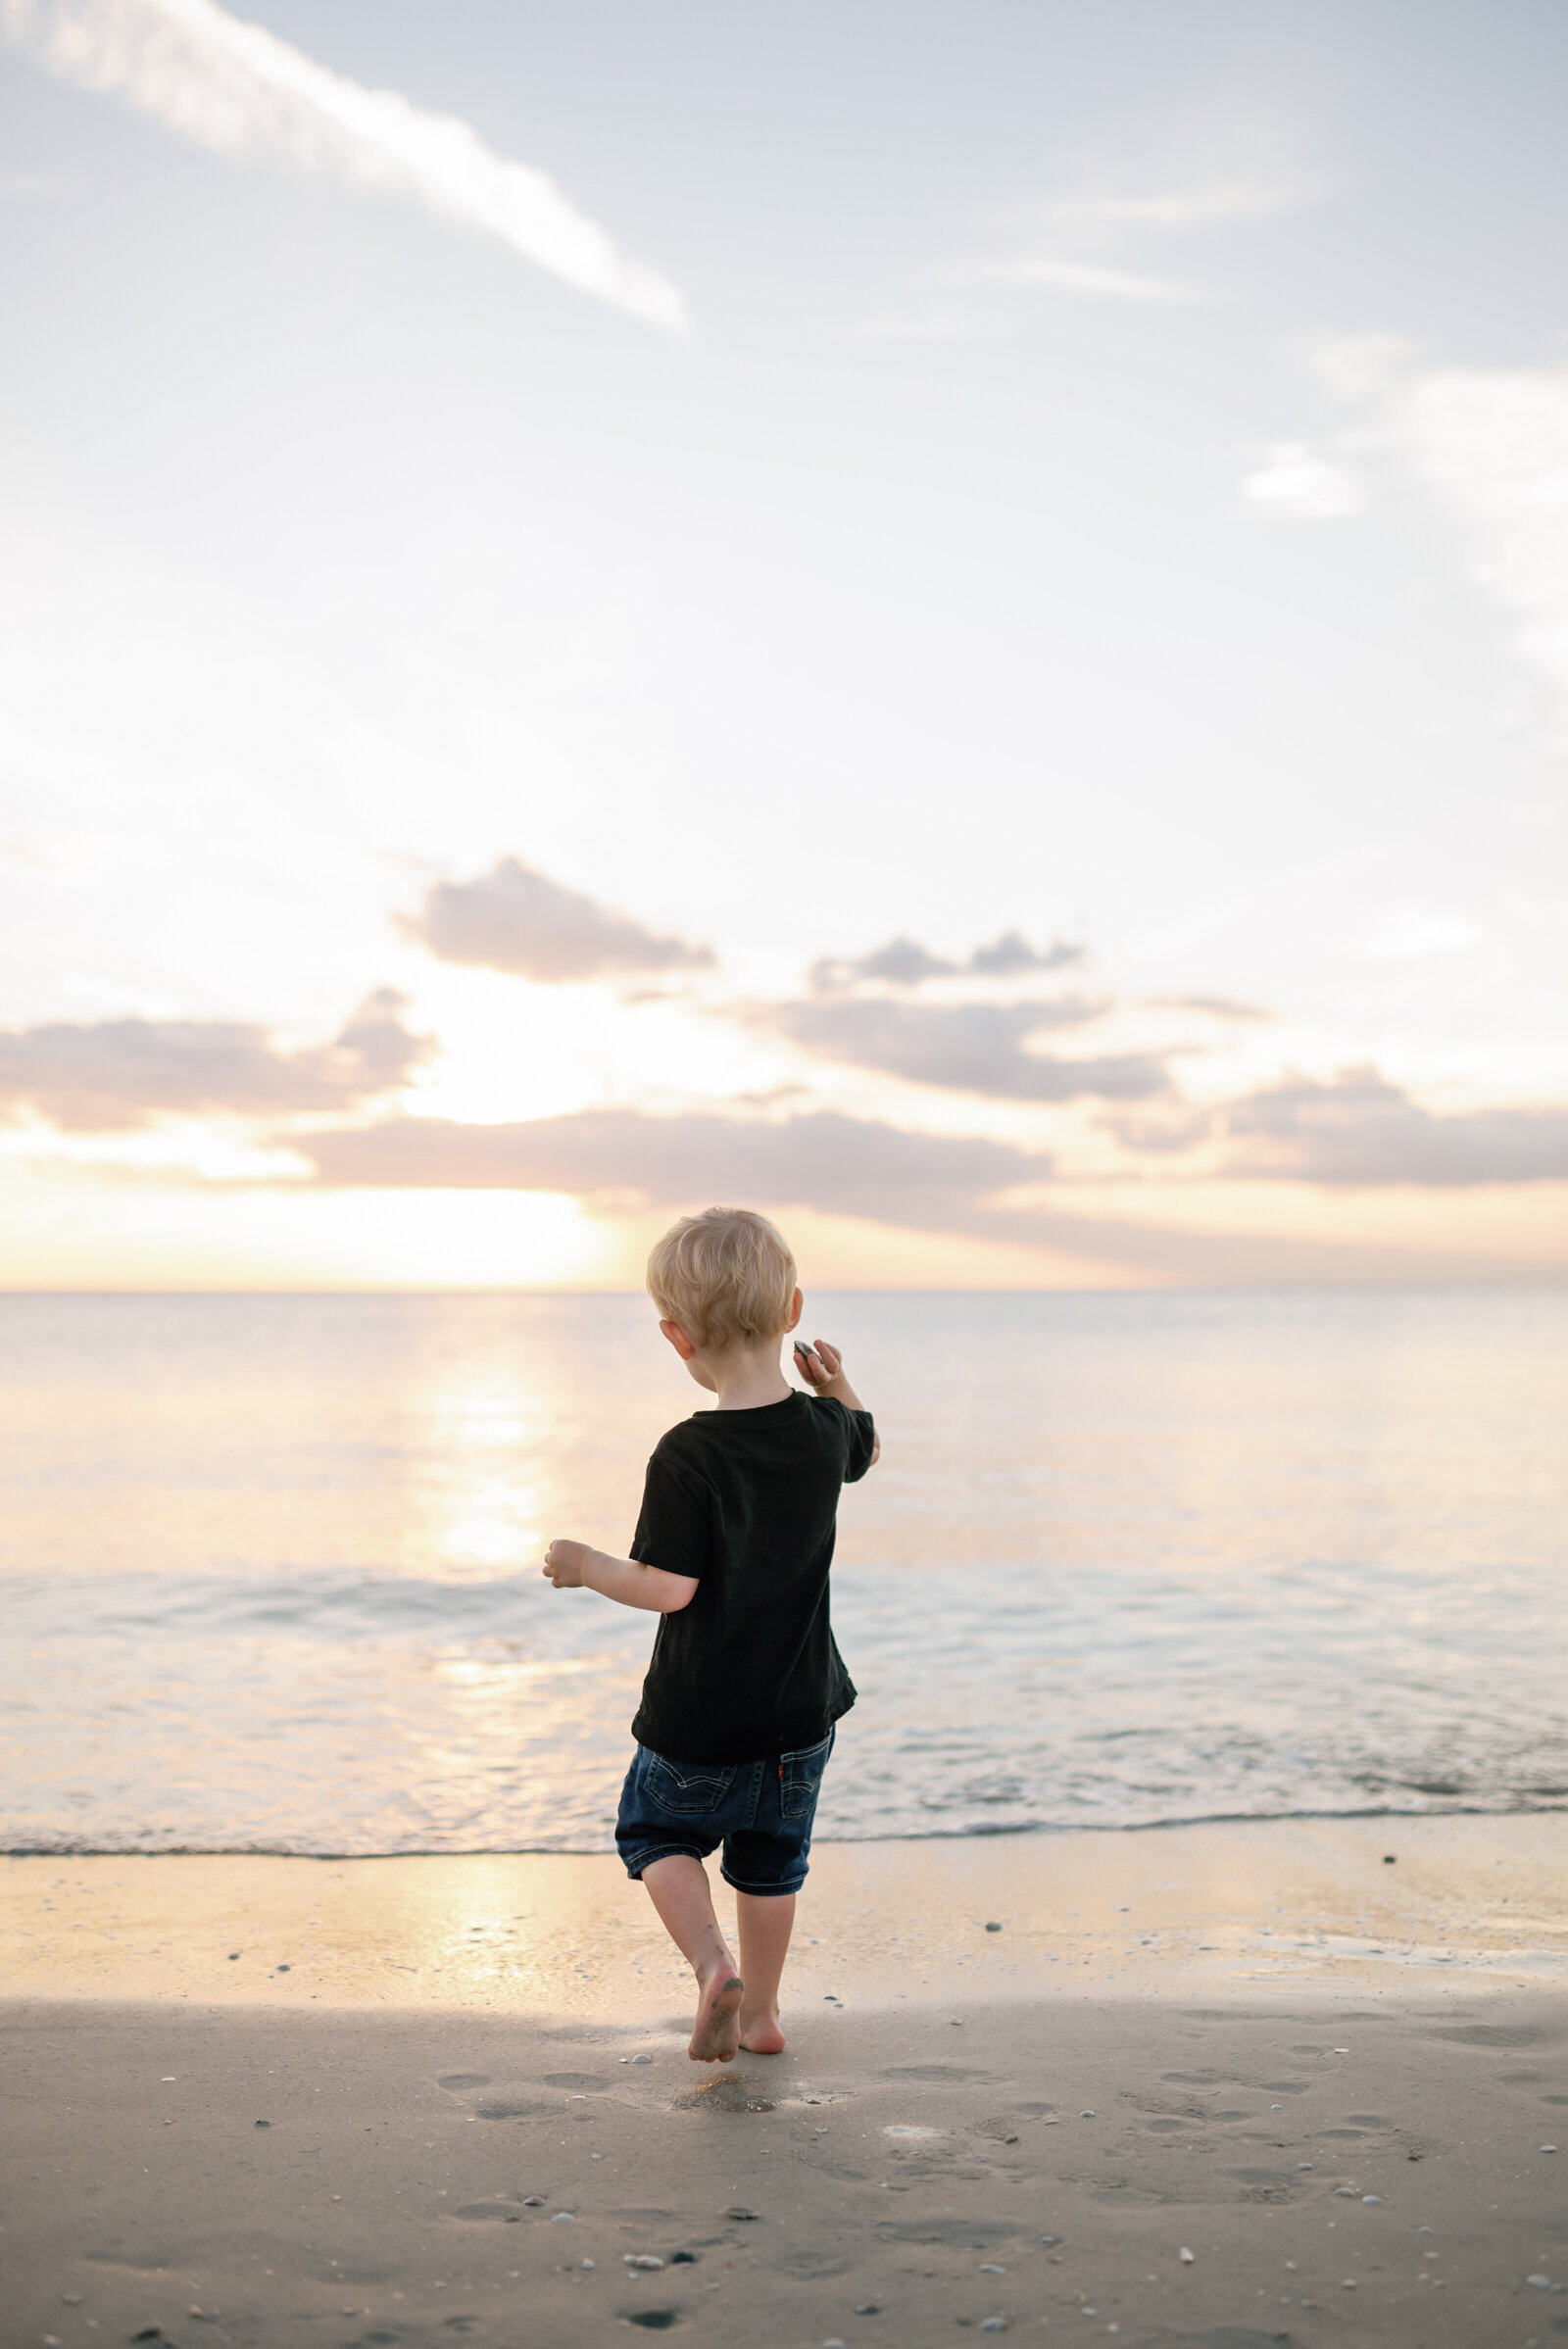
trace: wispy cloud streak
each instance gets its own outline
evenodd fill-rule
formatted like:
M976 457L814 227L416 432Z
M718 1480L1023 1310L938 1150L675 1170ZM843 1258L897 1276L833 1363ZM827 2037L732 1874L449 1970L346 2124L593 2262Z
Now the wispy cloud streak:
M1129 239L1188 234L1240 221L1257 220L1289 208L1299 200L1296 191L1281 184L1223 179L1189 188L1136 194L1093 186L994 215L988 224L996 248L943 271L950 280L1057 292L1100 300L1174 305L1208 302L1218 298L1211 287L1121 267L1115 258Z
M688 321L683 296L666 278L629 258L541 171L496 155L462 119L421 110L397 91L370 88L323 67L260 26L242 22L208 0L0 0L0 25L11 39L61 76L133 106L203 147L232 157L264 157L301 171L329 173L367 190L410 197L462 227L498 240L574 286L661 328L681 332Z
M1095 264L1043 255L1018 255L972 262L951 272L966 282L998 284L1064 292L1099 299L1184 305L1212 299L1204 288L1185 281L1157 278Z

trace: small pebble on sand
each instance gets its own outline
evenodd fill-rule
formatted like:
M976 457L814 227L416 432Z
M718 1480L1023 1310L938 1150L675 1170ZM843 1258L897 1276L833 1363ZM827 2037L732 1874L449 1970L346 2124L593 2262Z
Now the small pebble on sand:
M1181 2262L1185 2264L1194 2264L1196 2255L1189 2247L1181 2247L1178 2255Z
M653 2062L653 2058L645 2053L632 2056L631 2063L636 2066L644 2066L649 2065Z
M989 1933L1000 1933L1003 1930L1002 1922L992 1921L987 1921L985 1929Z

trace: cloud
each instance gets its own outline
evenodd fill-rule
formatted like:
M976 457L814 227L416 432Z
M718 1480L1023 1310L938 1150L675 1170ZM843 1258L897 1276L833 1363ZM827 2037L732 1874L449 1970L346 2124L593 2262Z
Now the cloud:
M836 992L868 980L912 989L932 979L974 976L1012 976L1030 972L1052 972L1080 964L1087 951L1080 945L1057 941L1043 951L1032 947L1017 930L1011 930L960 961L936 956L919 942L901 937L861 957L825 957L812 965L808 981L814 993Z
M1090 1025L1109 1008L1104 1001L1072 994L1011 1003L943 1003L900 1001L886 990L913 993L931 982L1007 979L1069 969L1086 959L1083 946L1059 941L1039 950L1014 929L959 959L937 955L919 942L903 936L859 957L822 957L809 968L808 999L744 1006L739 1015L755 1027L765 1027L815 1057L897 1077L910 1083L1007 1100L1061 1102L1086 1098L1140 1101L1168 1089L1164 1057L1142 1052L1068 1059L1030 1050L1034 1040L1053 1030Z
M498 240L574 286L662 329L682 331L688 321L682 295L664 277L629 258L541 171L494 154L466 121L421 110L396 91L370 88L330 71L260 26L235 18L210 0L0 0L0 29L63 78L124 101L207 149L231 157L263 157L303 172L329 173L363 189L412 198L454 224Z
M1170 1082L1163 1057L1146 1052L1064 1059L1028 1049L1031 1039L1054 1028L1086 1023L1100 1016L1105 1006L1077 998L1011 1004L940 1004L900 1003L883 998L830 997L768 1005L758 1016L796 1046L817 1057L885 1074L916 1084L1017 1101L1063 1102L1079 1099L1143 1100L1166 1091Z
M1157 278L1098 264L1046 255L1021 255L977 261L960 267L953 272L966 282L1008 285L1084 295L1096 299L1183 306L1211 300L1215 297L1203 287L1181 280Z
M643 973L711 967L714 958L710 948L657 935L628 917L605 908L508 856L472 882L439 882L430 888L418 915L399 918L403 932L441 959L554 983L587 980L612 973Z
M437 1119L399 1118L365 1127L279 1137L313 1162L318 1180L333 1187L508 1189L563 1192L597 1201L675 1205L717 1199L753 1198L918 1227L968 1228L982 1199L1008 1187L1047 1180L1053 1168L1049 1156L986 1139L929 1136L825 1111L775 1122L703 1114L655 1118L631 1109L603 1109L521 1123L477 1126Z
M1232 179L1211 181L1184 189L1138 195L1102 187L1051 199L1039 209L1039 217L1061 227L1084 229L1141 227L1181 232L1225 221L1264 218L1294 208L1300 200L1299 190L1287 182Z
M1212 288L1125 267L1117 257L1128 242L1192 233L1227 223L1261 219L1296 205L1298 192L1281 182L1233 178L1142 193L1096 185L993 215L988 223L993 248L943 272L950 280L1043 289L1092 299L1179 306L1216 299Z
M1298 1076L1231 1103L1221 1113L1220 1126L1229 1143L1223 1171L1244 1177L1296 1180L1332 1186L1450 1188L1568 1179L1568 1107L1494 1108L1439 1115L1421 1105L1373 1067L1363 1065L1325 1082Z
M1428 364L1412 345L1388 336L1355 336L1328 340L1316 353L1317 371L1336 393L1367 414L1383 446L1446 499L1467 525L1477 550L1477 582L1520 621L1519 650L1568 696L1568 362L1535 367L1485 369Z
M404 998L385 988L370 996L332 1042L290 1052L278 1049L262 1027L235 1022L125 1017L91 1023L59 1022L0 1032L0 1119L30 1113L61 1129L81 1132L124 1132L144 1126L159 1114L277 1116L281 1112L316 1113L353 1109L398 1089L435 1050L430 1040L413 1035L401 1020Z
M1239 482L1243 496L1265 517L1288 520L1316 521L1349 518L1363 512L1366 501L1357 475L1342 464L1315 454L1306 444L1298 441L1276 442L1262 452L1259 464Z
M1497 1273L1498 1262L1439 1250L1169 1228L1061 1209L1035 1196L1054 1179L1051 1157L985 1139L931 1136L824 1111L776 1122L699 1114L657 1118L623 1108L495 1127L400 1118L366 1127L278 1135L278 1143L310 1159L318 1184L332 1188L552 1191L582 1198L603 1213L649 1207L669 1211L726 1199L1054 1250L1155 1276L1226 1284L1470 1278ZM1522 1278L1536 1268L1514 1262L1500 1268Z
M1231 999L1199 994L1190 996L1150 999L1151 1007L1192 1011L1223 1020L1238 1022L1261 1022L1271 1020L1277 1015L1261 1007Z

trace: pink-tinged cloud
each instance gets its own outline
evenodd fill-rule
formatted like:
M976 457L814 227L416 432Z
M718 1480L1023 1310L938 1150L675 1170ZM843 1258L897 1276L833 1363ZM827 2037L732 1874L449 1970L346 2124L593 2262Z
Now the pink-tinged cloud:
M1219 1114L1226 1172L1250 1178L1287 1179L1331 1186L1450 1188L1568 1180L1568 1106L1494 1107L1443 1114L1428 1109L1371 1066L1362 1066L1326 1082L1298 1076L1227 1104Z
M816 1058L892 1076L916 1085L1009 1100L1058 1103L1087 1099L1139 1101L1169 1091L1171 1085L1164 1055L1146 1052L1075 1056L1054 1055L1032 1049L1035 1038L1054 1029L1090 1023L1103 1014L1105 1004L1076 997L1042 1003L936 1004L891 1001L880 997L824 997L767 1005L752 1016Z
M1152 1277L1225 1285L1549 1277L1561 1266L1532 1265L1454 1250L1184 1230L1056 1208L1046 1195L1054 1173L1050 1156L982 1138L932 1136L826 1111L776 1121L699 1114L658 1117L620 1108L492 1127L410 1117L276 1137L311 1161L318 1184L331 1188L551 1191L580 1198L601 1213L674 1211L720 1201L859 1219L884 1226L1060 1251Z
M161 1115L271 1117L283 1113L342 1112L362 1107L402 1087L435 1049L432 1040L413 1034L403 1022L404 998L384 988L371 995L333 1040L293 1050L280 1048L261 1026L241 1022L127 1017L89 1023L55 1022L0 1033L0 1119L31 1115L64 1131L129 1132Z
M500 971L549 983L564 983L616 975L651 974L711 967L714 955L708 947L654 933L634 920L556 882L508 856L470 882L440 882L431 887L418 913L399 920L404 934L442 960Z

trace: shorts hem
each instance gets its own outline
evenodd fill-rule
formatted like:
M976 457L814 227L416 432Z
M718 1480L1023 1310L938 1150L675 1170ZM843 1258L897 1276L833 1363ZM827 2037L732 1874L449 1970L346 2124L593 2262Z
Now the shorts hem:
M799 1892L806 1881L806 1871L792 1881L761 1884L748 1882L735 1876L721 1862L720 1871L723 1881L733 1888L752 1896L788 1896Z
M629 1878L633 1881L639 1881L646 1867L667 1856L690 1856L702 1863L709 1854L690 1842L666 1842L644 1848L633 1853L620 1855Z

